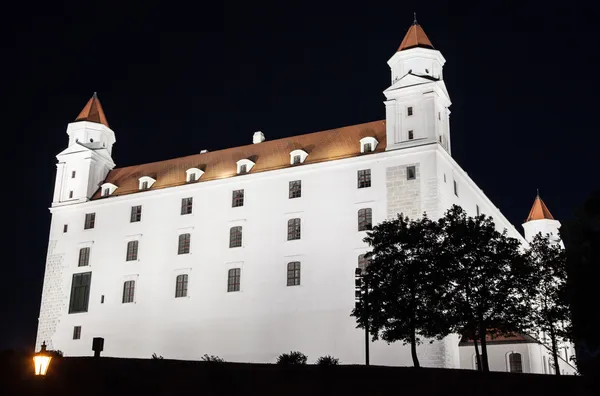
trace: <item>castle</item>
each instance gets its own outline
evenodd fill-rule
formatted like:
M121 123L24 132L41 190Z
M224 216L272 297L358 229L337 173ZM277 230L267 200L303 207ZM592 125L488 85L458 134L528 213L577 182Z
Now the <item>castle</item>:
M75 120L67 126L68 147L58 155L57 174L51 210L52 216L36 348L45 340L49 348L62 350L66 356L91 356L92 337L105 338L104 356L148 358L154 353L173 359L198 359L206 353L241 362L274 362L279 354L298 349L313 359L331 354L347 365L364 363L364 335L350 314L354 304L354 274L369 248L362 240L370 226L402 213L414 218L424 212L436 219L455 203L472 215L491 215L498 227L524 243L539 231L557 234L559 225L538 196L525 225L525 239L451 157L450 98L443 80L444 56L436 50L416 20L387 64L391 69L391 86L385 90L385 120L268 141L262 132L253 133L252 144L118 169L111 155L116 139L97 96L92 97ZM489 342L491 370L550 373L547 348L537 339L522 335ZM456 335L417 347L422 366L456 368L474 368L473 350ZM371 365L412 365L409 348L399 344L371 343Z

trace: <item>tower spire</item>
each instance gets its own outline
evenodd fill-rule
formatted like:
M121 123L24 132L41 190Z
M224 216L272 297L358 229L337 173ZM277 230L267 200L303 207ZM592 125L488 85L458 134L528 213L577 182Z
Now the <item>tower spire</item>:
M542 219L551 220L555 220L547 207L541 198L539 194L539 189L537 189L537 194L532 207L526 221L527 222L534 220L544 220Z
M107 120L100 102L96 92L94 92L92 97L89 100L81 112L80 112L75 121L86 121L103 124L107 127L109 127Z
M425 48L434 49L433 45L425 33L422 27L418 23L416 17L416 11L414 14L414 19L413 23L407 32L399 47L397 52L417 47Z

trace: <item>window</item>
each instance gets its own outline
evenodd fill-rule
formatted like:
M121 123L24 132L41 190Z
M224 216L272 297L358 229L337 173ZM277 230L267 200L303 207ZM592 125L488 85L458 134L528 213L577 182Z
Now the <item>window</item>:
M240 190L234 190L232 194L232 207L240 207L244 205L244 190L242 189Z
M188 182L192 182L196 181L196 174L194 173L190 173L189 175Z
M183 198L181 204L181 215L185 215L193 213L192 212L193 198L191 197L187 198Z
M297 198L301 197L301 180L297 180L295 181L290 181L289 184L289 199Z
M371 143L365 143L364 146L364 150L365 154L366 152L370 152L372 151L372 147Z
M109 196L110 194L110 190L109 188L105 188L103 191L103 196Z
M74 274L72 278L71 292L70 299L69 309L69 313L76 313L87 312L88 308L89 295L91 280L91 272L82 273Z
M509 362L510 372L517 373L521 373L523 372L522 367L522 361L521 354L519 353L510 353L509 356Z
M412 180L416 179L416 167L414 166L410 166L408 167L407 168L407 180Z
M294 155L293 158L293 163L294 165L302 163L301 162L301 156L299 155Z
M358 188L366 188L371 186L371 172L370 168L365 170L359 170L357 174L357 178Z
M458 189L457 182L454 180L453 183L454 193L458 198Z
M413 140L414 138L414 132L413 130L409 130L408 133L408 138L409 140Z
M80 339L81 337L81 326L74 326L73 333L73 339L76 340Z
M75 178L76 174L76 172L74 169L71 174L71 178Z
M446 174L443 175L444 183L446 183Z
M70 199L73 198L73 191L71 191L73 190L69 191L69 197Z
M240 164L240 168L239 172L240 174L244 174L247 173L247 166L246 164L242 164L241 166Z
M413 114L413 107L411 106L407 108L407 112L408 116L412 116Z
M188 254L190 251L190 242L191 236L189 233L179 234L178 250L178 254Z
M240 226L230 227L230 241L229 246L230 248L241 247L242 245L242 227Z
M122 303L133 303L134 301L135 289L135 282L134 280L124 281L123 294Z
M287 286L295 286L300 285L300 262L294 261L296 262L289 262L287 266Z
M358 256L358 267L361 271L362 274L365 274L366 270L370 262L370 260L365 257L366 255L364 254L362 254Z
M68 229L68 224L64 224L63 227L63 233L67 233Z
M141 190L147 190L148 188L148 181L143 181L142 183Z
M188 275L186 274L181 274L183 275L178 275L176 278L176 286L175 297L178 298L183 297L187 297L188 279Z
M105 296L103 295L101 295L101 299L100 303L103 304L104 304Z
M142 206L140 205L136 206L132 206L131 208L130 223L142 221L141 220L142 210Z
M358 211L358 231L362 231L371 230L372 228L372 209L370 208L363 208Z
M438 112L438 120L441 120L441 114L442 113Z
M476 206L476 215L479 216L480 216L481 212L480 214L480 208L477 204Z
M439 143L442 143L442 137L440 134L438 137Z
M89 213L85 215L84 229L93 229L95 225L95 213Z
M289 220L288 221L287 240L297 240L301 239L301 222L300 218L294 218Z
M126 261L133 261L137 260L138 256L138 242L139 241L136 240L132 241L128 241L127 246Z
M239 268L233 268L235 269L230 269L228 272L228 286L227 291L230 292L240 291L241 269Z
M83 247L85 248L80 248L79 253L78 266L80 267L89 265L90 247Z

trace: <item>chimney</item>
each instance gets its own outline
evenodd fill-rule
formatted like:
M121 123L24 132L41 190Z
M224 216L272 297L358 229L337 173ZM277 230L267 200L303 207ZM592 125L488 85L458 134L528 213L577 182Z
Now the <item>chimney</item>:
M263 133L260 131L258 131L254 133L253 138L253 144L257 144L262 142L265 141L265 137Z
M202 153L206 153L209 151L205 149L204 149L200 151L201 155Z

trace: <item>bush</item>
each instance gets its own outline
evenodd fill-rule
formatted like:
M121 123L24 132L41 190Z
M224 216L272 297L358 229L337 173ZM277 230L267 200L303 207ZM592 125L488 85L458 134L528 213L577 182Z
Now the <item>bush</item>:
M155 353L152 354L152 359L156 359L159 360L164 359L163 356L159 356Z
M307 361L307 356L300 352L296 351L292 351L289 353L285 353L280 355L277 359L277 364L286 365L290 365L294 364L305 365Z
M315 364L321 366L328 366L339 365L339 359L329 355L328 355L320 357Z
M221 363L226 361L224 359L214 355L210 355L206 354L201 357L201 361L210 362L217 362Z

